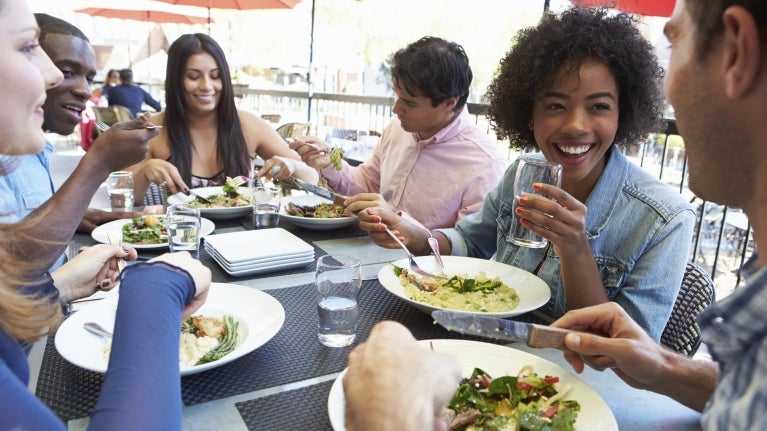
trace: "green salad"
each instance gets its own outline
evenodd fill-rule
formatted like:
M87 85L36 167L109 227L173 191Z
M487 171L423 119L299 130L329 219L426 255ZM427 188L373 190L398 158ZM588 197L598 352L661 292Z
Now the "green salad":
M503 376L495 379L481 369L475 368L470 377L462 379L448 407L448 415L446 419L450 430L483 431L525 430L536 431L574 431L576 418L581 406L577 401L561 399L570 387L558 388L559 376L540 376L534 372L532 366L528 365L521 369L517 376Z
M141 245L163 244L168 242L168 234L165 220L165 216L157 215L147 215L134 218L130 222L122 226L122 238L125 243Z

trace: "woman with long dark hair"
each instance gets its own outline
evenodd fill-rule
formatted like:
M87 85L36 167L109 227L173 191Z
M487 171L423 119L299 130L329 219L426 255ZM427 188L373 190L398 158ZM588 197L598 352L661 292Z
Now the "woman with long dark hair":
M254 114L237 108L234 102L234 94L229 67L223 51L216 41L207 35L198 33L180 36L169 48L165 87L166 97L166 110L154 116L151 122L164 125L161 133L150 142L150 150L145 161L131 168L136 174L136 199L141 200L150 183L165 184L173 194L191 188L224 184L226 176L249 175L251 156L257 155L267 161L257 175L266 175L278 179L284 179L292 175L314 183L319 179L316 171L303 163L300 158L274 130L269 124Z

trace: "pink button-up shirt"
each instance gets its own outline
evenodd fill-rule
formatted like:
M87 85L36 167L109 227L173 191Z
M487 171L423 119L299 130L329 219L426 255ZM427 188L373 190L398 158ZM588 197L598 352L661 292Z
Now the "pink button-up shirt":
M362 192L379 193L397 211L403 211L429 229L453 227L458 220L480 209L485 196L497 185L508 165L496 140L478 128L473 123L465 107L459 116L430 139L417 141L417 134L404 131L396 118L387 127L369 159L357 167L353 167L344 162L341 171L336 171L331 165L321 170L321 175L327 180L330 187L338 193L351 196Z

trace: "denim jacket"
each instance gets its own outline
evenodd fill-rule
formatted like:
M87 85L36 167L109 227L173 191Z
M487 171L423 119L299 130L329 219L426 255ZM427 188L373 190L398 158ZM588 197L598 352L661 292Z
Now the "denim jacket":
M654 339L659 340L679 291L690 249L695 219L692 208L681 195L631 162L614 146L606 155L608 159L605 169L587 200L586 233L601 276L607 297L621 305ZM518 161L515 161L506 172L500 183L486 198L481 211L462 219L454 229L440 229L452 243L452 254L485 258L490 258L535 273L547 283L551 290L551 300L539 310L552 319L563 315L567 310L559 260L552 247L533 249L514 245L509 238L514 192L513 187Z
M7 223L14 223L20 221L52 197L54 189L50 173L50 160L54 147L47 141L44 148L40 153L19 156L20 164L11 172L0 177L0 222Z

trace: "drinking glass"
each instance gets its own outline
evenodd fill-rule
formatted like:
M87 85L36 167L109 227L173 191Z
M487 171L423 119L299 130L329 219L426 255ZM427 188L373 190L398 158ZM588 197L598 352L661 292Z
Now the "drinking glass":
M516 215L519 199L522 193L536 193L533 188L533 183L544 183L554 185L558 187L561 185L562 169L562 165L542 159L529 156L521 156L516 173L514 184L514 199L512 212L514 215L511 220L510 239L514 244L531 248L541 248L546 246L549 241L525 227L520 221L520 217Z
M350 345L355 340L358 315L358 299L362 281L361 270L361 262L351 256L343 254L326 255L319 258L316 269L316 276L318 320L318 338L323 345L331 347L342 347Z
M277 227L279 221L280 203L280 193L278 188L269 186L257 186L253 188L252 195L253 217L254 228L257 229Z
M113 211L132 211L134 204L134 185L132 172L126 171L117 171L109 174L106 183L111 207Z
M177 204L168 206L166 217L166 221L169 247L171 252L182 251L188 251L197 258L200 244L200 228L201 222L199 208L186 204Z

